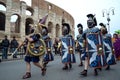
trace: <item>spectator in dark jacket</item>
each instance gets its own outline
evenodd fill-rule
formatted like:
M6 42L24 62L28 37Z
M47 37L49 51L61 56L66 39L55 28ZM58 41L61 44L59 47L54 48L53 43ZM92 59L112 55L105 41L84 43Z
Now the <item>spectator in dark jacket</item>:
M11 40L10 46L12 54L15 50L16 50L19 44L18 43L14 35L13 40ZM16 56L17 52L16 52L13 56L13 58L17 58L17 54Z
M7 36L4 37L6 38L2 40L2 59L7 59L8 52L9 44L9 39L8 41Z

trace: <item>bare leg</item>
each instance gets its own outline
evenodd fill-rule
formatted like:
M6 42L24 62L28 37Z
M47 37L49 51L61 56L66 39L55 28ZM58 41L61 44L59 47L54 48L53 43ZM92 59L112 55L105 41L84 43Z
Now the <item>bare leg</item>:
M87 76L88 64L88 60L86 56L85 60L84 64L85 63L84 69L81 73L81 75L86 76Z
M85 68L83 69L87 70L88 68L88 59L86 57L85 62Z
M31 77L31 64L28 62L26 62L26 73L27 74L23 75L23 79L26 79Z
M34 65L42 69L43 68L42 64L41 66L40 63L36 62L33 62Z
M31 72L31 64L28 62L26 62L26 72Z
M46 67L45 69L42 65L41 66L39 62L33 62L34 65L40 68L41 68L42 73L40 73L44 76L46 73Z
M44 65L43 56L41 56L39 57L40 61L39 62L42 67L44 67L43 63Z
M80 62L79 67L82 66L83 66L81 55L80 51L79 54Z

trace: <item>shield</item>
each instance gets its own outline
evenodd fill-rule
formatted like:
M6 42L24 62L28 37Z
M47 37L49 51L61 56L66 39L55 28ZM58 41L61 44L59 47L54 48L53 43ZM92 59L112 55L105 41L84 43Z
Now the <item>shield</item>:
M86 56L85 43L83 38L80 39L78 39L79 48L78 46L79 50L77 51L80 51L82 61L83 59L84 61Z
M78 40L79 46L79 50L82 51L84 46L83 39L84 38L82 38Z
M105 36L107 37L103 38L103 42L105 51L106 60L108 65L111 65L116 64L116 61L113 50L112 39L109 35L109 37Z
M62 43L62 62L65 63L70 62L75 63L76 62L75 59L74 52L74 48L73 47L75 46L75 42L72 38L66 37L64 37L61 39Z
M44 40L46 45L46 49L48 54L51 53L53 52L51 52L52 50L51 49L52 45L52 41L49 37L49 39Z
M48 39L44 40L46 45L46 53L44 57L44 61L53 61L54 59L52 52L52 42L51 38L46 38Z
M45 44L43 40L42 39L38 39L40 40L33 42L29 42L28 45L28 51L31 55L36 56L40 56L44 54L45 50Z
M101 35L100 35L96 33L89 33L86 35L87 39L87 46L88 52L87 52L89 59L89 63L91 67L101 67L106 65L105 58L103 51L103 45L102 47L103 42L102 44L102 39Z

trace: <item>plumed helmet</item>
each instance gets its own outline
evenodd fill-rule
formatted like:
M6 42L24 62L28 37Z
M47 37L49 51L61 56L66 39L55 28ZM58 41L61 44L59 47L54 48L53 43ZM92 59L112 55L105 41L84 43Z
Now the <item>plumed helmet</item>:
M107 26L103 23L98 24L101 26L100 30L101 30L103 34L109 33L108 32L106 27ZM103 32L103 30L104 30L104 31Z
M80 22L77 26L77 28L83 29L83 26Z
M42 27L42 29L45 29L48 33L48 28L46 27Z
M95 17L96 16L92 14L88 14L87 17L92 19L94 21L94 25L92 26L97 26L97 21Z
M43 25L42 30L46 30L42 32L45 32L47 36L48 32L48 28L44 26Z
M62 26L66 26L68 30L68 34L70 31L70 25L67 23L63 23Z
M43 17L43 18L39 20L39 24L44 26L46 21L48 17L48 13L47 15Z
M98 24L102 27L106 28L105 24L102 23Z
M88 14L87 16L89 19L89 17L93 18L95 16L92 14Z

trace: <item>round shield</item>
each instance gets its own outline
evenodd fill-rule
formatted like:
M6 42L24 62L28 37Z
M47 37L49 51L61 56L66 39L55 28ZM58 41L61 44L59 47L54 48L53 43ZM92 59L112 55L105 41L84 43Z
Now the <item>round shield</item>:
M40 40L33 42L29 42L28 45L28 50L31 55L36 56L40 56L44 54L45 52L45 47L46 47L44 42L41 38Z

